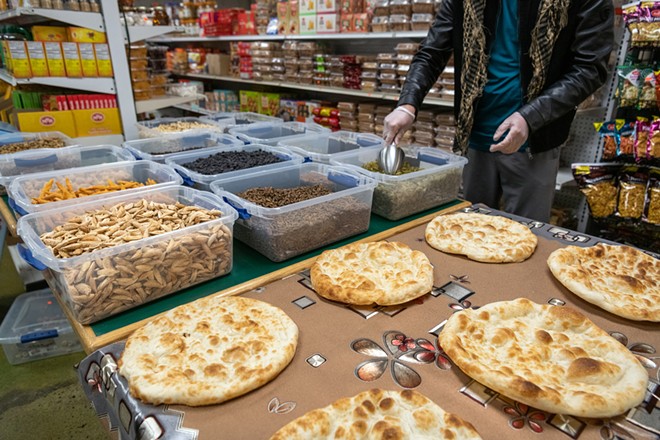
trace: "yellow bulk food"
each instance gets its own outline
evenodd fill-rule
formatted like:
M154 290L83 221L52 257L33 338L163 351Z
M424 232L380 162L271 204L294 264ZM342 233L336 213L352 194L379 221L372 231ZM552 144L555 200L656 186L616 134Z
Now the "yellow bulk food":
M155 185L157 182L150 178L144 183L133 181L119 180L115 182L109 179L107 180L106 184L101 184L84 187L74 188L69 178L65 178L65 183L63 184L52 179L47 182L41 190L39 196L32 198L32 204L42 204L99 194L141 187L147 185Z

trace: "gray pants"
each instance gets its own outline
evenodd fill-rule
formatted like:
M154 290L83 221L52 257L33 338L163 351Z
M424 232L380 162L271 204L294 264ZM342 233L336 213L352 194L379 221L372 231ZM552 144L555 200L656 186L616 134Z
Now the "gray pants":
M559 167L560 148L556 148L546 152L536 153L531 160L526 152L519 152L508 155L497 153L486 152L469 149L467 157L469 161L465 168L463 176L463 190L465 199L473 203L483 203L493 208L539 221L545 222L549 221L556 184L556 178Z

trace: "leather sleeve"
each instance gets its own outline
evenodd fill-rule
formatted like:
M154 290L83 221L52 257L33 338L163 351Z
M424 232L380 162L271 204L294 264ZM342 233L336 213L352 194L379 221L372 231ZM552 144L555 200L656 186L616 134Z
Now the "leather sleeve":
M573 42L571 48L573 63L569 71L552 84L547 84L543 91L540 95L523 106L519 111L528 123L531 133L561 117L572 110L604 84L607 78L608 72L607 62L613 47L613 6L611 0L588 0L582 2L582 6L578 12L577 25Z
M413 59L410 67L406 75L406 80L402 88L397 106L410 104L418 111L426 95L445 67L452 53L453 13L454 0L443 0L440 8L426 38L420 43L420 47Z

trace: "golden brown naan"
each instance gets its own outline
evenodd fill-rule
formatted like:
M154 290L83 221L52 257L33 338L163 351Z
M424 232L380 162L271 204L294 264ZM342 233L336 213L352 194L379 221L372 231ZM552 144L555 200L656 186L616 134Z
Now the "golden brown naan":
M372 304L387 305L401 304L419 297L431 291L433 286L433 268L428 259L422 252L413 250L403 243L381 241L368 243L354 243L335 249L324 251L317 259L311 268L311 281L314 288L319 295L331 300L356 305L368 305Z
M135 331L128 339L123 353L118 363L119 371L128 381L130 394L145 402L157 405L162 403L195 406L219 403L246 393L265 384L277 376L292 360L297 346L298 329L295 323L280 309L267 303L253 299L240 297L226 297L222 298L215 296L201 299L172 309Z
M547 263L554 276L569 290L583 299L616 315L633 320L660 322L660 261L640 251L628 246L615 246L602 243L588 248L570 246L556 250L550 254Z
M645 395L648 379L646 370L628 349L576 310L563 306L540 305L526 299L491 303L478 309L469 309L455 313L450 317L439 336L439 344L458 367L475 380L504 395L536 408L553 413L596 418L615 416L641 403Z
M348 398L341 399L326 407L311 411L287 424L272 436L270 440L368 439L407 440L437 440L450 439L475 440L481 438L472 425L453 414L446 412L436 404L420 393L412 390L394 391L374 389Z

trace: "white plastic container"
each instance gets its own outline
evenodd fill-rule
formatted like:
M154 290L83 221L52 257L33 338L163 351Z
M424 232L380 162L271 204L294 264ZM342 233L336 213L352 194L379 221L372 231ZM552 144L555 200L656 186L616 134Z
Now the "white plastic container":
M278 146L289 148L293 152L297 153L314 162L329 164L332 157L340 153L356 150L360 148L376 148L381 149L384 145L384 140L380 137L373 134L365 133L358 133L347 131L339 131L328 133L310 135L278 142Z
M67 319L52 293L48 288L19 295L13 302L0 327L0 340L7 359L10 364L15 365L46 358L82 351L82 347L79 341Z
M276 146L280 142L285 142L302 136L315 134L330 133L330 130L317 124L312 123L290 122L269 122L265 123L257 123L244 126L235 127L229 130L229 134L233 135L247 143L258 143Z
M311 163L304 164L215 180L211 185L211 190L221 196L239 212L239 218L235 225L235 237L277 263L368 230L370 219L371 201L376 182L347 168ZM330 194L276 208L266 208L238 196L242 192L249 189L263 187L292 188L318 184L326 185L332 192Z
M9 203L18 217L31 213L67 206L89 201L146 189L183 184L183 179L170 167L150 161L126 161L114 163L97 165L86 167L32 174L16 178L8 188ZM95 185L106 185L109 179L116 183L120 180L144 183L149 179L155 180L156 184L114 192L98 194L41 204L32 203L32 197L38 197L44 185L52 179L64 186L67 177L73 188L87 187Z
M258 171L276 169L296 164L302 163L304 159L303 157L290 151L288 149L259 144L253 144L234 147L207 149L190 153L178 154L167 159L166 164L176 170L183 178L185 184L204 190L209 190L212 182L221 178L225 178L237 176ZM269 152L283 160L281 162L217 174L203 174L192 170L186 167L186 164L196 160L208 157L219 153L232 151L237 152L251 152L260 150Z
M23 175L103 164L125 161L136 161L131 153L123 148L111 145L99 145L97 146L74 146L52 149L37 149L4 155L0 155L0 185L9 186L14 179Z
M413 166L420 167L419 171L398 175L391 175L369 171L363 168L364 164L376 161L379 153L379 149L361 149L357 151L340 154L331 160L331 164L347 166L351 167L360 173L370 177L378 182L374 195L372 208L373 212L389 220L397 220L419 212L439 206L456 198L460 187L463 169L467 162L466 158L428 147L418 147L412 146L411 154L406 156L405 161Z
M204 130L196 130L187 132L167 135L160 137L135 140L124 142L123 146L134 155L137 160L149 160L160 163L165 163L166 159L174 155L193 151L206 148L225 147L244 145L244 142L239 140L233 136L212 131Z
M215 122L218 124L223 126L226 132L230 129L239 126L249 125L250 124L264 122L282 122L281 118L250 112L220 112L199 118L202 120L207 120Z
M211 120L202 120L201 118L191 117L185 117L181 118L161 118L148 121L144 121L137 123L138 133L139 138L156 138L171 134L182 133L199 130L205 130L216 131L220 133L224 132L224 127ZM183 128L179 130L165 132L156 128L162 125L172 124L177 122L184 123L199 124L203 124L203 126L188 128Z
M236 212L216 195L181 186L170 186L121 195L27 215L18 220L17 231L27 247L21 248L23 257L35 267L44 271L44 278L70 311L72 317L83 324L88 324L205 281L227 274L232 270L233 249L232 245L233 225L237 217ZM49 247L41 240L40 235L50 231L72 218L88 212L119 205L134 203L142 200L171 204L178 203L219 210L223 215L215 220L67 258L57 258Z

